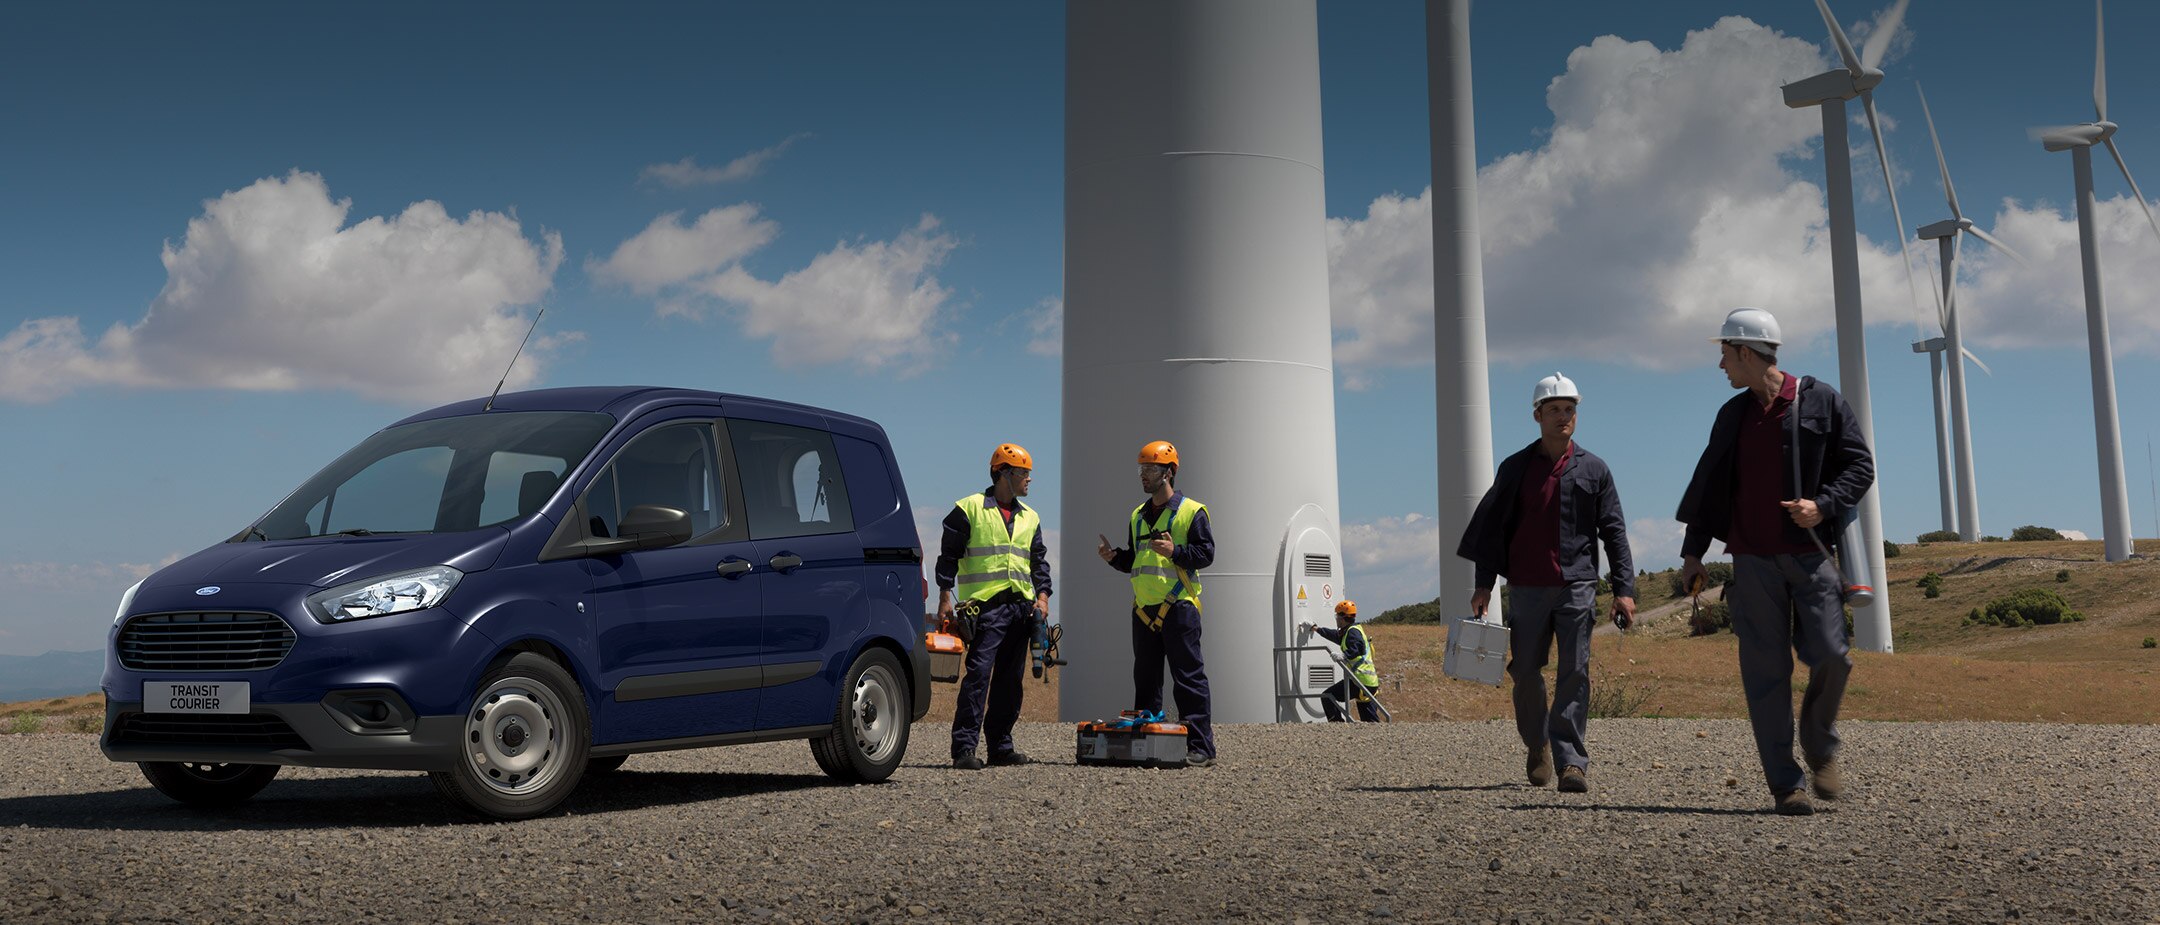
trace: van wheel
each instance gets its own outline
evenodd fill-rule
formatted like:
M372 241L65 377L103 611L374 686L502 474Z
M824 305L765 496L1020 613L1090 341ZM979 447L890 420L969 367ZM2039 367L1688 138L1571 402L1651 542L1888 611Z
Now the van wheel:
M586 769L591 730L581 692L568 672L551 660L530 652L520 653L486 672L465 717L460 749L451 770L430 772L430 778L443 796L477 813L507 819L531 818L552 811L573 791Z
M280 766L271 765L189 762L139 762L141 771L155 789L172 799L185 804L204 807L227 806L245 801L261 790L277 775Z
M912 716L909 691L897 659L883 648L869 648L859 655L847 673L836 707L832 731L828 735L810 740L812 751L821 769L837 780L853 783L871 783L885 781L899 765L905 753Z
M617 755L613 756L589 758L586 765L586 774L602 774L612 772L621 768L627 761L628 755Z

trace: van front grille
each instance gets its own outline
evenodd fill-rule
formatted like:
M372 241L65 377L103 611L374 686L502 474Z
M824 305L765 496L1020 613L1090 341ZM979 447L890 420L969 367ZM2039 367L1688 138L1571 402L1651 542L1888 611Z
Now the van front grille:
M127 621L115 643L121 665L135 671L250 671L275 667L290 651L296 638L292 628L276 615L265 613L197 612L141 615Z
M116 745L166 745L255 747L269 749L308 749L308 743L280 717L268 714L226 715L132 713L121 716L113 728L110 741Z

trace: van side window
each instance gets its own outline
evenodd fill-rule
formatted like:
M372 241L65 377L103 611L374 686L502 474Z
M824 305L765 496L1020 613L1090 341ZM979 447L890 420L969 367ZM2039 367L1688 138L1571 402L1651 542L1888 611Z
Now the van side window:
M658 505L688 512L693 537L703 536L731 523L720 479L721 473L711 426L706 422L686 422L661 426L638 436L622 449L588 489L584 504L589 529L594 537L614 536L623 514L640 505Z
M831 436L823 431L765 422L731 419L726 422L737 463L752 538L758 539L851 532L854 526L847 488Z

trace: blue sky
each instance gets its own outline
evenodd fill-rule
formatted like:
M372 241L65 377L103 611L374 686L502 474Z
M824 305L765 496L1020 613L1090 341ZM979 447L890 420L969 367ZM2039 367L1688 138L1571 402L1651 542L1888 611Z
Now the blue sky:
M97 647L118 592L157 564L228 536L366 433L417 409L486 392L538 306L548 313L512 387L651 382L780 397L867 415L888 427L924 524L979 483L990 447L1022 442L1039 460L1033 498L1058 542L1098 530L1059 511L1057 327L1062 286L1063 12L1056 4L764 5L5 5L0 14L0 314L0 475L14 528L0 541L0 654ZM1817 115L1778 106L1776 85L1826 69L1832 53L1811 3L1481 4L1473 20L1497 451L1530 441L1527 390L1547 371L1564 369L1587 393L1579 440L1613 463L1645 566L1674 565L1672 509L1724 386L1706 337L1726 308L1755 301L1776 308L1794 337L1786 367L1834 379ZM1963 300L1969 343L1995 370L1970 381L1984 530L2034 523L2100 534L2068 155L2043 153L2027 128L2090 119L2092 10L2076 5L1922 2L1912 8L1878 93L1908 226L1947 217L1912 85L1925 82L1966 214L2035 258L2029 270L1969 249ZM1431 597L1434 558L1460 528L1436 524L1423 4L1343 2L1319 9L1343 512L1352 594L1370 609ZM1926 361L1908 350L1917 324L1870 156L1856 176L1886 532L1901 539L1938 526ZM2155 535L2145 447L2160 422L2143 395L2160 394L2160 246L2104 158L2097 170L2135 532ZM2160 185L2160 64L2136 52L2160 34L2160 5L2119 3L2109 9L2111 112L2132 170ZM993 430L964 410L988 381L1012 406ZM1837 14L1863 31L1882 8L1845 3Z

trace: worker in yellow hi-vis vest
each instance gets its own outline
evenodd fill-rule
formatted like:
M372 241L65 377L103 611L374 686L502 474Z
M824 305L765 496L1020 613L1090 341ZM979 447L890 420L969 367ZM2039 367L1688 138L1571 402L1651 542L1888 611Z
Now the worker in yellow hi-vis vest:
M1348 719L1346 702L1356 700L1359 718L1365 722L1378 722L1381 717L1376 703L1368 692L1378 690L1379 679L1371 643L1364 626L1357 622L1358 612L1356 604L1346 599L1335 605L1336 627L1332 630L1307 622L1301 624L1301 628L1339 646L1350 674L1322 694L1322 705L1328 722L1342 722Z
M1032 459L1025 449L1009 443L998 445L990 460L991 485L980 493L959 499L943 523L941 547L935 566L940 620L951 621L960 609L973 614L952 730L952 755L954 768L979 771L986 763L975 754L979 737L988 738L989 765L1027 765L1034 760L1015 749L1012 732L1022 706L1022 667L1027 660L1035 620L1047 621L1052 578L1037 513L1022 501L1031 483Z
M1107 564L1129 574L1134 596L1132 635L1134 654L1135 709L1149 711L1161 710L1164 664L1170 667L1179 719L1187 726L1189 766L1210 766L1217 755L1210 720L1210 692L1202 660L1201 631L1201 583L1197 573L1214 562L1215 548L1206 507L1175 489L1178 460L1177 448L1165 440L1143 446L1138 458L1141 487L1149 498L1129 515L1129 548L1114 548L1099 534L1098 554Z

